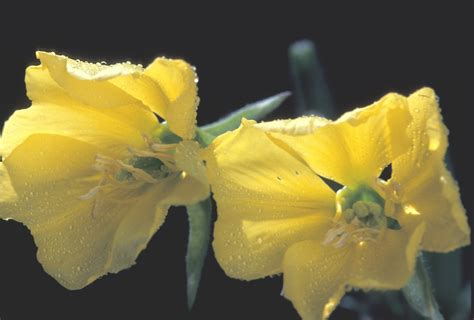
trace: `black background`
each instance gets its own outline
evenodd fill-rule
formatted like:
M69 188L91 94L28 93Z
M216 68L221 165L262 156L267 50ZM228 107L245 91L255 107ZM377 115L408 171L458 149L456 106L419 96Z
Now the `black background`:
M287 59L287 48L295 40L309 38L316 42L332 94L341 111L370 103L390 91L407 94L425 85L433 87L440 97L445 121L450 130L450 149L455 170L462 192L463 202L468 212L473 210L471 171L472 121L472 100L468 94L468 83L472 87L473 4L469 1L415 2L405 5L395 2L348 5L351 1L329 5L271 4L264 7L245 6L240 2L209 6L182 3L171 8L159 2L92 4L73 2L51 5L21 3L2 5L0 13L0 120L5 120L16 108L28 106L23 79L25 66L36 63L33 52L38 49L51 50L85 60L117 62L128 60L145 65L160 55L184 58L197 67L201 102L198 118L200 125L212 121L245 104L291 88ZM281 276L247 283L227 278L217 264L211 252L207 259L194 311L186 312L184 256L186 247L187 221L184 210L173 207L165 223L131 269L107 276L80 291L67 291L44 272L35 257L36 249L28 230L15 222L0 222L0 319L248 319L297 319L296 313L289 302L280 296ZM292 98L274 117L292 117ZM467 250L464 258L467 270L471 269L471 256ZM345 319L349 314L339 310L334 317Z

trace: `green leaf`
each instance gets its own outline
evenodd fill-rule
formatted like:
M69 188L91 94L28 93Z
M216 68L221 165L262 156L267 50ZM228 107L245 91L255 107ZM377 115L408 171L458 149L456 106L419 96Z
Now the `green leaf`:
M193 205L187 206L187 210L189 225L189 232L188 245L186 259L187 285L187 300L188 308L191 309L194 304L198 289L202 270L209 246L210 241L212 205L210 197L205 200Z
M409 282L402 290L403 293L406 299L413 309L417 311L421 315L427 318L437 320L442 320L444 319L440 311L432 290L430 279L426 270L424 261L420 253L420 255L417 259L414 274Z
M333 119L336 115L335 107L324 75L323 69L318 57L316 47L312 41L308 40L302 40L296 42L290 46L288 51L290 68L295 94L297 110L298 115L309 114L314 114Z
M262 100L249 104L219 120L213 123L204 126L199 129L210 135L217 136L227 131L233 130L239 127L242 118L260 121L262 119L280 106L290 94L289 92L283 92Z

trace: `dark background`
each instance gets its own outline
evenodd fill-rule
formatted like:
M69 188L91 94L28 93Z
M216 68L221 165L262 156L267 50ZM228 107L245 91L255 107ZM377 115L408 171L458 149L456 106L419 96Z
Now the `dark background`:
M36 63L34 53L37 49L51 50L84 60L118 62L126 60L146 65L159 55L184 58L197 67L201 101L198 119L200 124L208 123L245 104L291 88L287 58L287 47L295 41L306 37L316 42L332 94L341 111L368 104L390 91L406 94L426 85L434 88L440 97L445 121L450 130L450 149L453 163L462 192L463 202L468 212L473 210L471 159L472 133L470 129L472 100L468 93L468 83L472 91L473 6L471 1L415 2L403 6L398 2L387 2L383 5L348 5L351 1L322 5L303 6L290 2L282 6L273 3L263 8L226 3L219 6L193 6L183 3L171 8L159 2L134 3L89 4L82 2L72 2L53 5L20 3L3 5L0 12L0 119L5 121L16 108L28 106L23 79L25 66ZM298 319L289 301L280 296L282 278L278 277L250 282L243 282L227 278L217 264L212 253L207 258L199 294L193 312L187 313L186 307L184 258L187 238L187 220L184 210L173 207L165 223L131 269L107 276L80 291L67 291L44 272L35 257L36 249L28 230L15 222L0 222L0 316L2 320L33 319ZM292 116L294 100L290 99L274 116L279 117ZM466 269L471 270L471 257L469 248L464 254ZM345 319L351 314L339 309L335 318ZM465 273L467 282L471 271Z

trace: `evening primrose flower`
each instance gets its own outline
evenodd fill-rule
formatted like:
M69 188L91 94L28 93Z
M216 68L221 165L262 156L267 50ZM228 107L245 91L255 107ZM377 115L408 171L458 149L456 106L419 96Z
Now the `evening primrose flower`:
M15 112L5 124L0 142L0 148L3 161L0 165L0 183L2 190L0 197L0 217L21 222L29 228L38 247L38 259L46 271L67 289L80 289L108 272L117 272L133 265L137 257L163 222L169 206L191 204L206 198L209 192L204 166L198 156L198 143L191 140L195 133L196 111L198 102L195 70L184 61L158 58L147 67L125 63L110 65L83 62L47 52L36 52L42 65L29 67L26 72L27 93L33 104L29 108ZM155 113L166 120L166 124L159 122Z
M213 244L217 260L228 276L245 280L252 280L280 273L284 275L283 295L291 301L303 319L323 319L328 317L345 293L352 288L387 290L403 288L412 275L418 250L447 252L468 244L470 232L456 182L443 164L447 146L447 131L442 122L435 94L431 89L424 88L407 97L390 93L374 104L345 114L335 122L316 117L308 117L257 124L251 121L244 121L239 129L225 134L216 139L205 152L208 174L218 207L218 219L215 225ZM380 177L383 169L390 165L393 171L391 178L386 181ZM329 185L331 180L342 185L335 193Z

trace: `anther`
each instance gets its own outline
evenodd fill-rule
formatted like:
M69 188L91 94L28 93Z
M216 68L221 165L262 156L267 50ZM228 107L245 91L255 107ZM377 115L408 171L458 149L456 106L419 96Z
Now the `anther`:
M346 222L349 223L354 219L355 215L354 210L350 208L343 211L343 217Z
M368 216L369 214L369 209L365 202L361 201L357 201L357 202L353 204L352 208L354 211L355 215L359 218L364 218Z

